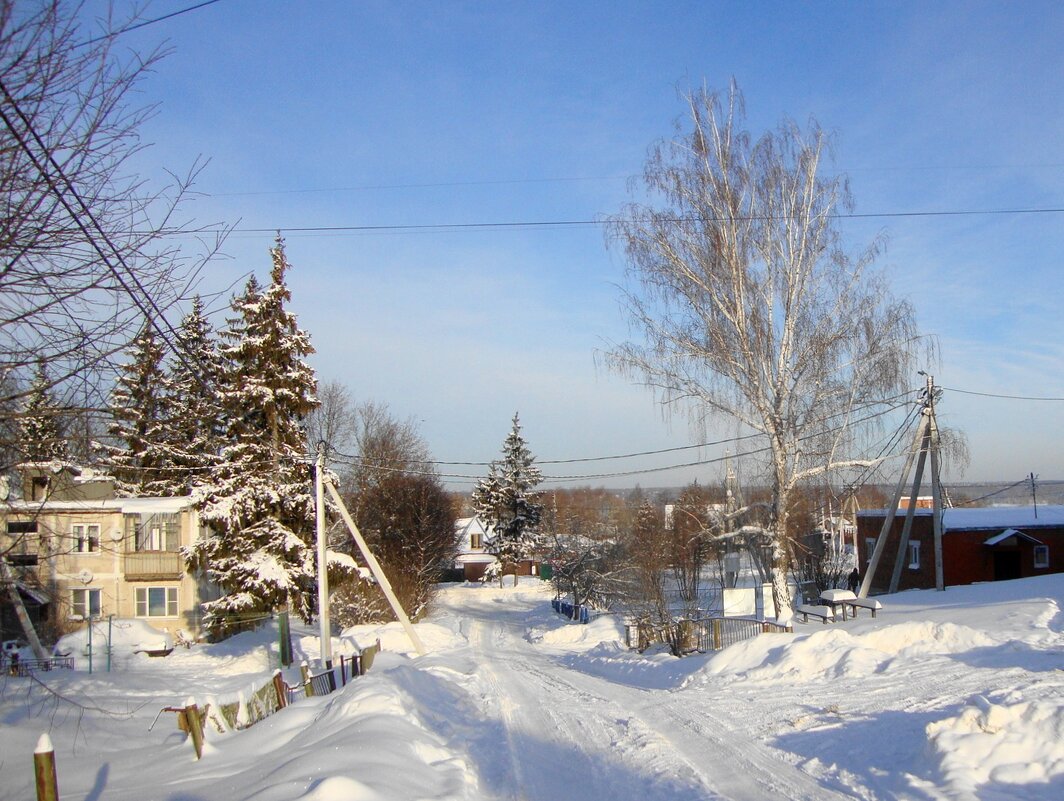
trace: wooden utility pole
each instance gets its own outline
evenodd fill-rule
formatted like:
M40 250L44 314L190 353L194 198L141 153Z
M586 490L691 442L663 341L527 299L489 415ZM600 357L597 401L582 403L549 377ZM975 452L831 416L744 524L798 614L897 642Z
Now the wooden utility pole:
M944 589L942 562L942 496L939 472L938 451L939 440L934 408L935 390L933 376L924 374L926 379L919 425L874 549L858 593L859 597L867 597L899 508L906 482L918 453L919 459L910 492L908 505L888 592L896 592L899 585L903 562L907 557L907 547L926 461L930 456L931 470L936 588L940 590Z
M317 457L315 465L315 486L318 581L318 601L320 644L320 655L323 667L329 670L332 666L331 627L330 623L329 594L327 566L327 543L325 506L324 502L325 444L322 440L317 447Z
M425 655L425 649L402 606L395 594L387 577L356 526L332 481L327 476L323 476L323 482L328 490L342 517L373 575L393 610L419 655Z

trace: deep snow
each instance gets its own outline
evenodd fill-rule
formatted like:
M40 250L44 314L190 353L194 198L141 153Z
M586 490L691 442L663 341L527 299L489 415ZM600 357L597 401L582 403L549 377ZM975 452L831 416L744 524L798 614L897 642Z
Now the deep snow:
M430 653L418 658L398 625L356 628L333 640L337 655L380 638L384 649L370 674L326 698L306 699L242 732L208 731L206 753L199 763L168 712L148 731L159 709L193 696L199 704L230 701L264 683L276 666L276 631L268 628L213 646L180 647L164 660L131 654L112 674L56 671L32 679L0 678L0 798L32 798L32 754L42 732L55 743L61 796L65 799L236 801L243 799L629 799L718 798L741 799L1056 799L1064 797L1064 698L1063 575L1042 578L885 596L881 613L831 625L797 623L795 635L766 635L716 654L679 659L660 653L635 654L622 648L620 622L606 615L583 627L552 614L549 588L531 580L516 588L453 586L442 591L435 613L417 628ZM318 642L308 628L297 641L298 655L316 659Z

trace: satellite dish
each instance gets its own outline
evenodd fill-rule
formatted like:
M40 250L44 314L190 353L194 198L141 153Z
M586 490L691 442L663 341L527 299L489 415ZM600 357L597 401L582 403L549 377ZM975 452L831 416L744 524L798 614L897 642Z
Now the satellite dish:
M119 528L114 528L111 533L111 537L114 542L118 542L122 540L123 536L123 531Z
M91 570L87 569L84 569L79 572L78 577L82 583L87 584L91 582L93 578L93 574Z

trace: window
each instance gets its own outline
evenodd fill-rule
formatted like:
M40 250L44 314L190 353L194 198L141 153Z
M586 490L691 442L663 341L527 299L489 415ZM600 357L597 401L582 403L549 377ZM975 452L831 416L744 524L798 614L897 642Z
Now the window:
M179 545L180 525L179 516L172 514L154 514L150 515L127 515L127 534L135 545L135 551L176 551Z
M866 560L865 558L866 563L870 563L872 558L873 553L876 545L876 538L866 538Z
M7 524L7 533L11 535L20 534L34 534L38 532L38 526L37 521L9 521Z
M479 533L471 533L470 538L470 545L471 549L478 549L482 548L482 535Z
M97 524L77 524L72 526L73 538L75 542L75 551L78 553L90 553L99 551L100 543L100 526Z
M71 593L71 617L82 619L99 616L101 611L101 591L97 589L73 589Z
M49 487L49 480L47 476L35 476L31 478L31 500L36 501L46 500Z
M136 617L176 617L178 613L178 587L138 587L136 591Z
M1034 547L1034 568L1049 568L1049 550L1047 545L1038 545Z
M911 569L920 569L920 541L910 541L908 545L909 555L909 563L908 567Z

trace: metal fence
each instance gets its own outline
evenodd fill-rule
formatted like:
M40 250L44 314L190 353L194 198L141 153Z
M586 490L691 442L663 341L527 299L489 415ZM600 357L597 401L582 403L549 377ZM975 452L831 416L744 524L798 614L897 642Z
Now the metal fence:
M629 648L643 650L655 642L668 643L681 653L718 651L724 648L766 633L781 633L794 631L791 627L768 621L750 618L715 616L708 616L703 618L678 620L672 627L657 627L646 624L631 623L626 626L626 642Z
M1 662L2 666L1 671L21 677L25 677L35 672L57 669L74 669L74 657L51 657L46 659L8 659Z

